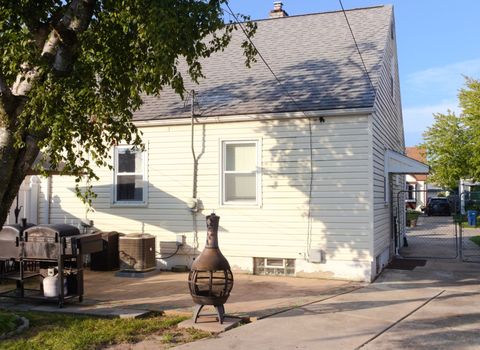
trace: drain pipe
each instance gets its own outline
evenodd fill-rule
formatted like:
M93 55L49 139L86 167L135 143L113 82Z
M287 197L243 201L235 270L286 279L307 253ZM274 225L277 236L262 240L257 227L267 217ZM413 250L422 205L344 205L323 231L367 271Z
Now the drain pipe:
M195 90L191 90L191 149L193 160L193 167L192 190L192 196L191 201L187 204L190 210L192 215L192 222L194 237L194 249L193 253L195 253L196 248L198 248L198 231L197 216L196 214L198 210L197 188L198 168L198 160L195 151L194 143L195 131Z
M191 92L192 97L191 108L191 149L193 160L193 172L192 195L192 200L197 204L197 184L198 164L198 160L196 156L194 144L194 138L195 116L195 111L194 107L195 101L195 92L193 89ZM195 204L195 208L191 208L193 213L193 209L197 209Z

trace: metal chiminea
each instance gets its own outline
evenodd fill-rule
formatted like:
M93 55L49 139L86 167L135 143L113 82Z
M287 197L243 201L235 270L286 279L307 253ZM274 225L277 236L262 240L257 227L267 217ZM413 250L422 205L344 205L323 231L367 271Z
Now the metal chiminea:
M217 312L219 322L223 323L225 312L224 306L229 296L233 286L233 275L228 262L221 252L218 246L218 229L220 217L213 213L206 218L207 228L207 235L206 246L202 252L192 265L188 280L190 291L193 301L197 304L194 313L194 320L195 324L204 305L213 305Z

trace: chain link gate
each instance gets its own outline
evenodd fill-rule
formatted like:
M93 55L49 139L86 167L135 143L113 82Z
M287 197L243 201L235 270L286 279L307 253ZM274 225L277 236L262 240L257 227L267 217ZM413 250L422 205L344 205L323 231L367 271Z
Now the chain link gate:
M460 211L456 218L459 226L461 254L462 261L467 262L473 262L480 263L480 217L477 216L480 214L480 192L465 192L460 195Z
M398 191L397 197L395 223L395 236L394 240L396 252L404 258L418 258L453 259L458 257L459 253L459 249L458 238L461 225L455 219L459 210L459 196L438 197L427 191L411 190Z

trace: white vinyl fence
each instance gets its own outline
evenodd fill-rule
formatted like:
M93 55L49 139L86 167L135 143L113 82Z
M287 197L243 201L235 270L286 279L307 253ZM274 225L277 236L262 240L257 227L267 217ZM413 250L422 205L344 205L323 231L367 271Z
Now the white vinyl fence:
M17 198L18 200L18 208L20 209L18 219L18 223L21 223L21 218L26 218L27 222L36 224L38 221L38 198L40 191L40 181L39 177L35 176L27 176L23 182L21 186L17 197L14 201L11 208L5 224L14 224L16 220L15 219L15 210L17 207Z

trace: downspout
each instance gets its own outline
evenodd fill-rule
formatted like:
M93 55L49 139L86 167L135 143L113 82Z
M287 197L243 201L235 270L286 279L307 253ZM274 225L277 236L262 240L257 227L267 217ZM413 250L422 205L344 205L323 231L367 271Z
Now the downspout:
M194 143L195 119L195 92L193 89L191 92L191 149L193 160L193 167L192 190L192 197L191 201L188 205L191 211L192 216L192 220L194 239L194 253L198 246L198 229L197 216L196 214L198 210L197 189L198 165L198 160L195 151Z
M194 142L194 137L195 115L194 105L195 101L195 92L193 89L191 92L192 96L191 109L191 149L193 160L193 173L192 194L192 198L195 203L197 199L197 183L198 165L198 161L195 153ZM196 210L196 205L195 208Z

